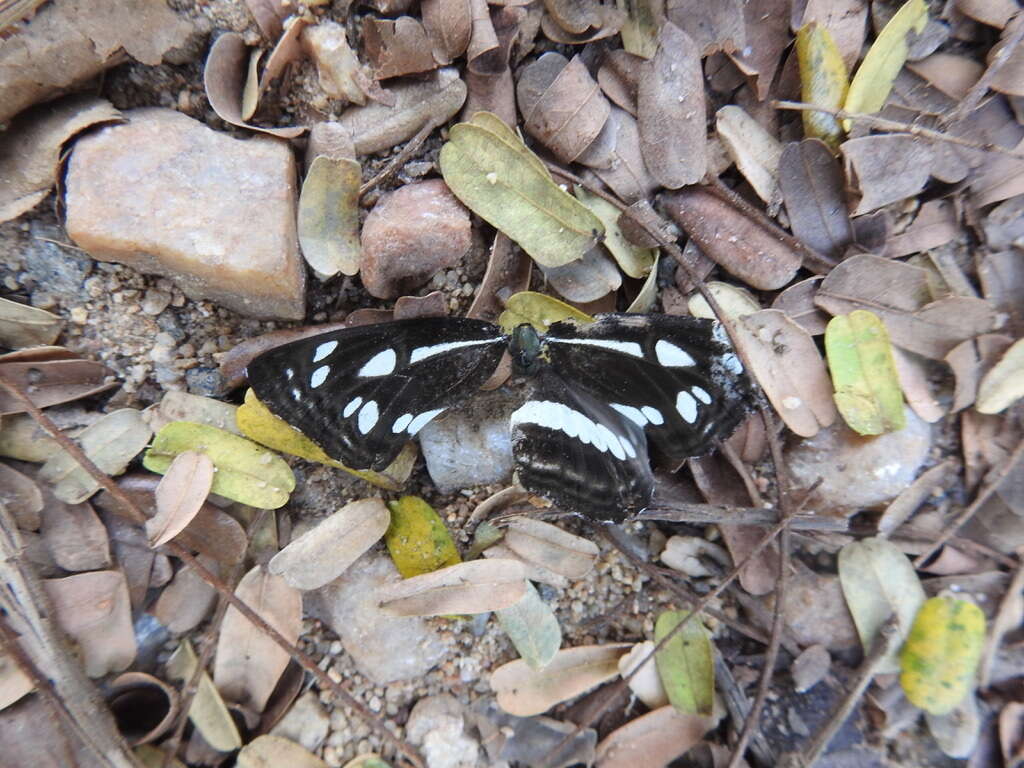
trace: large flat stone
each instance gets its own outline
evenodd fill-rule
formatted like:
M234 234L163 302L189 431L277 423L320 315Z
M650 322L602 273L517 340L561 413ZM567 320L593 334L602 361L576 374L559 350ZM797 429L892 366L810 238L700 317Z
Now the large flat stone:
M127 264L143 272L169 276L190 298L209 300L248 316L301 320L304 315L305 273L296 235L296 169L293 155L286 142L262 135L245 140L234 139L171 109L147 108L126 112L129 123L107 127L76 142L69 165L66 188L68 235L94 258Z

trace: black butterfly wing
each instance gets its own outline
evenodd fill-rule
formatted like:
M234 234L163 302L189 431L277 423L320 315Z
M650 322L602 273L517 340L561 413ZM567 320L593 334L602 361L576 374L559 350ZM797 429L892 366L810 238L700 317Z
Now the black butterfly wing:
M751 400L750 384L719 323L709 320L682 316L617 314L598 315L594 324L582 325L564 322L553 324L544 338L549 363L564 378L644 430L657 447L669 457L678 459L710 452L714 439L728 437L741 421Z
M273 412L318 444L328 455L355 469L383 469L396 457L405 443L438 414L469 399L492 374L508 344L497 325L467 318L422 318L356 327L323 334L273 348L254 359L247 369L248 380L261 401Z
M530 398L511 416L512 446L517 479L527 490L547 498L563 510L602 519L619 521L644 509L650 502L655 485L649 463L646 438L642 429L597 399L571 385L551 369L539 373Z

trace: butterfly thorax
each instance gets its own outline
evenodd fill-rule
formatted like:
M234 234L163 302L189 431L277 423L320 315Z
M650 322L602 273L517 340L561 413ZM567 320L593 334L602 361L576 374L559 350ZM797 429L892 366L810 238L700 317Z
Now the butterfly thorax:
M542 364L542 342L537 332L532 325L524 323L516 327L512 333L508 348L512 360L515 373L521 375L532 376L539 372Z

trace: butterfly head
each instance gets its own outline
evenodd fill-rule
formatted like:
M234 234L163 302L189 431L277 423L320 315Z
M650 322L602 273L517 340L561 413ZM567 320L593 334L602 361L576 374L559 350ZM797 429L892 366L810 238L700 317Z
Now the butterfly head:
M508 349L512 359L515 372L520 375L533 376L539 371L542 363L543 346L539 335L532 325L525 323L516 327L512 334Z

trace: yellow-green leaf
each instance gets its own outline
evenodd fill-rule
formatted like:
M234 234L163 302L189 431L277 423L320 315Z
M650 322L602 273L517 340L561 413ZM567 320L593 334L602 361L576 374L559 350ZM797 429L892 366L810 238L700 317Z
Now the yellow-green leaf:
M361 167L357 161L345 158L332 158L321 155L314 159L303 182L299 201L298 220L298 234L303 256L322 280L340 273L353 276L358 272L360 251L359 224L359 190L361 182Z
M256 442L280 452L328 465L348 472L377 487L387 490L396 491L402 488L412 471L416 456L415 444L409 443L389 466L381 471L351 469L342 463L331 458L317 445L302 433L272 413L256 396L251 388L246 393L244 403L236 411L236 423L239 430L247 437Z
M602 198L589 192L580 186L575 186L574 191L575 197L596 215L605 226L605 237L602 244L614 258L623 272L633 278L642 278L649 274L656 258L657 249L636 246L625 238L618 223L620 212L619 208Z
M143 460L143 465L151 471L162 474L166 472L177 455L187 450L207 454L216 467L211 492L253 507L275 509L285 504L295 485L295 479L290 468L279 456L249 440L211 426L190 422L179 421L168 424L159 431Z
M391 512L391 523L385 535L385 543L400 574L405 578L429 573L444 567L460 563L461 559L450 533L438 514L427 502L417 496L404 496L387 504Z
M660 4L657 0L616 0L617 8L627 15L620 31L623 47L628 52L647 59L652 58L657 51L658 39Z
M714 694L714 675L713 652L710 638L698 616L686 623L662 649L656 653L655 659L659 676L671 703L676 710L684 714L710 715L712 710ZM655 626L655 642L659 643L690 614L685 611L666 611L658 616Z
M477 113L470 122L456 124L451 128L448 142L441 148L440 165L445 181L454 194L471 210L517 243L542 266L557 267L579 259L593 246L604 230L600 220L588 209L553 181L550 174L540 161L504 123L490 113Z
M520 656L534 669L541 669L549 663L560 648L562 639L561 630L556 617L550 606L542 599L534 586L527 580L525 594L518 602L507 608L497 610L495 614L502 628L509 637Z
M905 425L905 411L891 344L885 325L873 312L856 310L849 314L836 316L827 325L825 336L826 354L835 392L834 399L842 416L851 429L863 435L874 435L901 430Z
M551 324L564 320L573 320L580 323L591 323L595 319L587 314L564 302L547 295L529 291L522 291L511 296L506 303L506 307L498 319L498 323L506 333L510 333L519 325L526 323L533 325L538 332L545 333Z
M905 63L909 49L908 36L910 32L920 33L928 21L928 11L924 0L907 0L881 31L869 50L854 76L845 99L844 109L848 112L873 114L882 108L891 90L894 80ZM844 119L844 128L848 131L852 121Z
M974 683L976 670L985 638L985 620L983 612L974 603L949 597L940 596L927 600L918 612L900 657L901 685L908 699L916 706L933 715L941 715L952 711L965 697Z
M801 82L801 98L805 102L836 110L842 107L849 87L848 73L840 52L829 30L812 22L803 26L797 33L796 46ZM839 121L830 113L805 110L802 114L805 137L822 139L834 149L842 138L842 131Z

